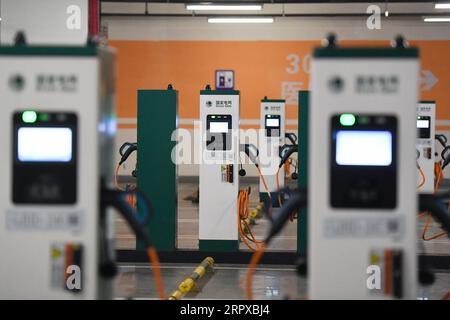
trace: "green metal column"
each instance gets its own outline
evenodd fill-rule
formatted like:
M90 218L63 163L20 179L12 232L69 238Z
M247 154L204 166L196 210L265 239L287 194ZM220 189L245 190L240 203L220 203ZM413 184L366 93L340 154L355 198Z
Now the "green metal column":
M308 161L308 128L309 106L309 91L300 91L299 96L298 135L298 175L298 187L302 189L307 189ZM307 212L307 208L302 208L298 210L297 231L297 253L301 256L306 255L307 249L307 227L308 221Z
M172 152L176 145L176 141L172 141L171 137L173 132L177 129L178 115L178 92L174 90L138 90L138 117L137 140L138 144L137 161L137 188L147 196L153 207L153 215L147 228L152 241L158 251L175 251L177 244L177 167L171 158ZM143 244L138 240L136 250L144 250Z

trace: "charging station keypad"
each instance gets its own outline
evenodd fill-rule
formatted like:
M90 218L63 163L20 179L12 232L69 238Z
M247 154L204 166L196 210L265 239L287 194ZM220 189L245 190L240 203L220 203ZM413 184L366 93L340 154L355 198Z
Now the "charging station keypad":
M397 118L389 115L369 115L341 114L332 116L331 121L331 183L330 198L332 207L341 208L394 209L397 203L397 163L396 148L397 140Z
M77 117L74 113L22 111L13 114L13 188L12 201L17 204L74 204L77 199Z

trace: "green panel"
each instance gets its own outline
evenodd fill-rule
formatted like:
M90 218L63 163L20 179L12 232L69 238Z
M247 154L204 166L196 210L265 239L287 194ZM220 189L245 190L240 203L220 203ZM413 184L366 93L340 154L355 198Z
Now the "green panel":
M422 100L418 102L422 103L436 103L436 101L432 100Z
M239 95L239 91L235 90L201 90L200 93L200 95Z
M299 91L299 104L298 127L298 149L299 147L298 156L298 185L299 189L307 189L308 181L307 182L308 168L308 128L309 106L309 91ZM297 231L297 251L299 255L305 255L307 251L307 225L308 223L307 208L302 208L298 210Z
M261 102L267 102L272 103L270 102L277 103L285 103L285 100L279 99L262 99Z
M416 48L389 48L385 47L375 48L328 48L318 48L314 49L313 54L314 58L418 58L419 54L419 50Z
M53 46L0 46L0 55L11 55L34 56L96 56L98 53L98 46L82 46L84 47L66 46L61 47Z
M216 252L234 252L238 251L239 247L239 244L237 240L199 240L199 250L201 251Z
M172 132L177 129L178 93L174 90L138 90L138 125L137 140L138 144L137 163L137 186L149 199L153 207L153 215L148 228L148 232L157 250L166 251L172 251L176 249L177 218L177 168L171 158L171 154L177 142L171 140ZM137 246L138 251L143 249L142 242L138 241Z

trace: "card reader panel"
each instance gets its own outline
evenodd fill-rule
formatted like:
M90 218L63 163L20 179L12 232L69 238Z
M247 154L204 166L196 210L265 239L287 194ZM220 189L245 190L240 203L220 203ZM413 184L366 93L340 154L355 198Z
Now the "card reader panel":
M330 191L331 207L340 208L392 209L396 207L397 201L397 158L396 154L397 134L397 121L396 117L388 115L347 114L333 115L331 121L331 185Z
M77 200L77 117L74 113L22 111L13 114L13 162L13 187L12 202L18 204L74 204Z

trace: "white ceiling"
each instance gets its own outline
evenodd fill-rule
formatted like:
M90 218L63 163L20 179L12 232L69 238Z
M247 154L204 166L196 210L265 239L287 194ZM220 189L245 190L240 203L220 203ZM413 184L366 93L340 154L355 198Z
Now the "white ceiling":
M300 14L322 14L345 13L357 13L361 14L366 12L367 7L371 4L376 4L380 6L382 10L385 10L386 2L369 2L365 3L348 3L340 4L334 3L312 4L264 4L263 11L243 12L245 14ZM390 13L450 13L450 10L435 10L434 3L426 2L405 2L403 3L388 3L388 8ZM107 2L102 2L102 14L145 14L145 3L129 3ZM150 14L189 14L193 11L187 11L184 4L148 3L147 7ZM199 12L199 14L241 14L242 12L232 11L234 12L220 11Z

